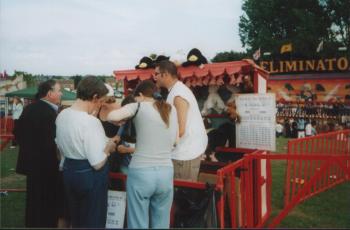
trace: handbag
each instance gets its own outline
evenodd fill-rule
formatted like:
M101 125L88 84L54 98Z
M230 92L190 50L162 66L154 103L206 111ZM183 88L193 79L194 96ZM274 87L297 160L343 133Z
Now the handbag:
M124 129L121 137L124 141L132 143L136 143L136 131L135 126L133 120L134 118L137 114L139 110L140 104L140 102L138 102L137 110L136 111L134 115L129 119L128 119L124 125Z

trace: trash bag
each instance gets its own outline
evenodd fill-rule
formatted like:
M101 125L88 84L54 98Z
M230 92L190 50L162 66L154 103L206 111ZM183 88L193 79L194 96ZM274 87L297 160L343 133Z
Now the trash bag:
M175 188L174 199L174 228L217 228L218 226L217 216L216 209L216 194L214 186L207 184L207 189L203 190L188 188Z

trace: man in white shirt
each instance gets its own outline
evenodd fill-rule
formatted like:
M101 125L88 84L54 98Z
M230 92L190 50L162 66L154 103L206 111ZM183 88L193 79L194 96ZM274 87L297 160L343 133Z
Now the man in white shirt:
M172 155L174 167L174 178L184 180L197 181L200 167L201 156L207 147L208 139L200 111L195 97L190 89L180 81L178 80L177 69L174 63L167 60L156 63L155 74L154 76L158 86L167 88L169 92L167 99L167 102L171 104L176 108L179 127L179 140L176 146L172 151Z

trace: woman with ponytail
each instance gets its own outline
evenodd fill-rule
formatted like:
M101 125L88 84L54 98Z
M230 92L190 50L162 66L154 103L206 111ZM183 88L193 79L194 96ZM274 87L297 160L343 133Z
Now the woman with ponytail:
M171 159L171 151L175 143L178 129L176 111L170 104L166 103L157 91L157 86L151 81L147 80L141 82L136 88L134 94L137 103L128 104L119 109L113 111L108 114L107 119L114 122L120 121L128 118L132 118L135 125L136 133L136 148L129 166L127 182L127 220L128 228L169 228L170 220L170 211L173 198L173 165Z

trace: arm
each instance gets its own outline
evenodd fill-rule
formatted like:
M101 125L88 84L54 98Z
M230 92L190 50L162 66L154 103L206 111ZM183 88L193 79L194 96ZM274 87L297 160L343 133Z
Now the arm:
M113 110L112 111L108 113L107 118L108 121L119 121L132 117L136 112L138 104L136 103L132 103L127 105L126 105L119 109Z
M123 145L119 145L117 148L118 152L122 154L131 154L135 152L135 148L131 147L128 147Z
M113 143L115 148L115 144L111 141L107 141L103 128L99 120L95 119L94 121L93 118L90 122L83 127L81 127L81 134L83 138L83 145L84 151L89 162L92 167L96 170L98 170L104 166L107 160L107 157L113 148Z
M184 135L186 126L188 109L189 109L189 105L187 101L181 97L180 96L176 96L174 100L174 105L176 109L177 113L179 128L179 136L180 138Z

